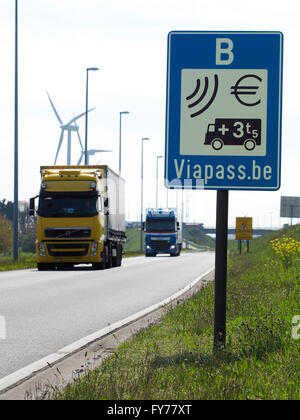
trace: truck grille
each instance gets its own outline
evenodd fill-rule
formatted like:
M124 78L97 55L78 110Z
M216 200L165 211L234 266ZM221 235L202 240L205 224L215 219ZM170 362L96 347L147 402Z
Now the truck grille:
M45 231L45 237L48 238L85 238L90 237L91 233L91 229L89 228L46 228Z
M170 242L167 240L151 240L151 247L155 250L168 250L170 245Z
M88 252L89 247L89 243L50 243L52 244L47 244L47 248L48 252L49 255L55 257L70 257L83 256L87 254Z

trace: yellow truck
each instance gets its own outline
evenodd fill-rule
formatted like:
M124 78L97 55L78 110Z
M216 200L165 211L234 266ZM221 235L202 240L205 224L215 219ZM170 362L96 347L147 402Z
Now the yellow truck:
M124 179L114 172L107 165L84 165L78 166L69 165L65 166L41 166L41 185L39 195L30 199L29 214L35 215L35 199L39 197L37 212L37 238L36 242L37 264L38 270L51 270L67 268L71 268L78 264L91 264L95 270L121 266L123 245L126 240L125 219L125 186Z

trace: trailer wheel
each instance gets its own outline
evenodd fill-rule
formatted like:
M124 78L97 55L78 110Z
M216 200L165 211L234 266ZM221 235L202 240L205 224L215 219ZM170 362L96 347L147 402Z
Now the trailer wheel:
M123 251L122 245L118 244L117 244L115 248L116 254L115 256L112 256L112 267L117 267L121 266L122 258L122 249Z
M118 245L117 250L117 266L121 266L122 262L122 253L123 249L122 245Z

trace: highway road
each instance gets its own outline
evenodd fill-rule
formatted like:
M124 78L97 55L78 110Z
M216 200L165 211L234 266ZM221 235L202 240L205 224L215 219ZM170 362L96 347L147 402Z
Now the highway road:
M95 271L86 266L70 271L39 272L35 269L10 271L0 273L0 316L4 317L6 322L6 339L0 338L0 379L62 348L115 322L119 321L167 298L188 285L197 277L214 267L214 252L200 252L198 253L182 253L180 257L158 256L154 258L138 257L123 259L122 266L102 271Z

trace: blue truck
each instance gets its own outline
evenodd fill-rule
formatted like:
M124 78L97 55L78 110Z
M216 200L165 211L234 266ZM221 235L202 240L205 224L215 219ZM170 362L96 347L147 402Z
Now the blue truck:
M180 228L180 223L177 218L175 209L162 209L160 208L156 209L147 209L146 218L144 223L145 239L145 257L155 256L158 254L170 254L170 256L179 256L182 248L182 231Z

